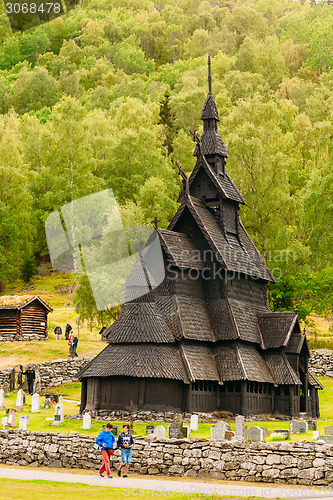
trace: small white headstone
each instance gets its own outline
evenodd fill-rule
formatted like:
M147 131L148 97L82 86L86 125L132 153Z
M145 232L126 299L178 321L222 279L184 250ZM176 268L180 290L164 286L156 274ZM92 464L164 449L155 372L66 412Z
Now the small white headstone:
M192 415L191 416L190 427L192 431L198 431L198 415L194 414Z
M8 420L7 425L12 426L10 427L15 427L16 425L16 410L14 409L10 409L9 412L8 416Z
M83 429L91 429L91 415L89 413L85 413L83 416Z
M166 437L166 430L163 426L159 425L161 426L156 426L153 434L156 435L158 439L162 439L161 438L165 439Z
M22 415L20 416L19 417L19 429L22 430L27 430L28 422L29 424L28 417L23 415Z
M223 440L225 439L226 423L222 421L218 421L215 425L211 426L211 439L218 440Z
M15 409L18 411L23 411L24 399L24 391L21 389L19 389L17 393L16 404Z
M313 440L317 440L318 439L320 435L320 431L313 431Z
M4 402L5 404L4 390L2 389L0 389L0 409L5 409L5 405Z
M2 424L4 430L5 428L8 423L8 417L2 417Z
M235 437L239 437L244 438L245 436L246 427L245 424L245 420L244 416L240 415L239 415L235 417Z
M35 393L31 398L31 411L32 413L36 413L40 411L40 398L39 394Z
M64 407L62 403L58 403L55 408L55 413L53 422L50 424L56 426L62 424L64 421Z

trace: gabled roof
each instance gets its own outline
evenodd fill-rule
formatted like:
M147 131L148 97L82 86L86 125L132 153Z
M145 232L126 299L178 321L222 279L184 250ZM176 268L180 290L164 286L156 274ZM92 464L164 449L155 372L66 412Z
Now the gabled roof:
M217 175L211 167L206 162L200 163L198 161L190 176L189 180L189 184L190 188L194 181L203 170L206 173L218 192L223 198L232 200L237 202L241 204L246 204L243 197L234 183L227 172L225 171L224 175Z
M212 210L204 205L204 203L197 199L189 196L181 205L169 226L171 230L176 227L177 223L181 218L186 207L189 210L207 242L214 252L223 266L228 270L260 278L269 281L275 281L263 259L240 222L238 227L239 233L239 241L237 246L230 244L224 235L223 231L216 216Z
M180 350L188 377L191 382L198 380L202 380L219 381L220 378L216 366L214 356L212 349L204 345L182 344Z
M306 336L302 333L297 333L293 332L286 346L286 352L292 354L300 354L304 344L308 355L310 355L310 352Z
M118 320L113 323L107 330L104 335L110 343L124 343L146 342L171 343L175 340L167 325L158 310L154 302L140 302L131 302L124 305L119 316Z
M324 387L319 380L315 377L311 371L308 372L309 377L308 379L309 385L316 387L316 388L321 390L325 388Z
M204 131L201 137L202 153L206 156L212 156L219 155L223 157L228 158L226 147L221 138L217 130L215 129L209 129ZM192 156L199 156L199 150L197 145Z
M16 295L12 296L0 296L0 309L13 309L20 310L25 307L29 304L37 300L42 306L46 308L48 312L52 312L54 310L42 299L36 295Z
M217 109L215 101L212 93L210 92L209 92L205 101L201 117L201 120L212 119L216 119L214 120L219 121L219 118Z
M291 336L296 323L298 320L298 316L296 312L264 312L258 314L258 322L263 341L263 348L267 349L270 348L276 348L287 345Z
M133 344L110 344L100 353L85 367L76 375L79 380L85 377L100 377L119 376L157 378L161 378L179 380L187 382L187 378L182 363L178 349L175 345Z
M202 270L205 266L201 259L200 254L189 237L182 233L162 229L158 229L161 244L166 253L173 261L177 267L182 268L197 269Z
M264 358L268 366L277 385L281 384L300 385L302 384L299 378L296 373L291 366L285 354L283 353L265 353Z

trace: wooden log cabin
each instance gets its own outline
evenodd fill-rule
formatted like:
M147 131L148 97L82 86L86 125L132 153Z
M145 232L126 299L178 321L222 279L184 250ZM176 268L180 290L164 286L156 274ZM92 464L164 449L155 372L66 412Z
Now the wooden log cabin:
M28 295L17 295L13 296L0 296L0 341L48 340L47 321L48 313L53 310L49 305L38 296Z
M159 286L154 287L154 262L148 263L142 256L136 263L126 283L126 301L118 318L105 332L109 345L77 375L82 382L81 410L124 410L131 399L140 410L191 412L227 411L235 414L252 415L259 414L319 417L318 390L323 387L308 370L309 350L305 334L301 330L297 312L272 312L267 305L267 284L275 280L242 224L239 214L244 199L226 170L227 150L216 128L219 118L211 87L211 80L209 75L209 91L202 113L203 133L195 148L196 164L189 179L181 169L183 188L179 198L180 207L166 230L157 228L154 234L162 247L165 273L165 278Z

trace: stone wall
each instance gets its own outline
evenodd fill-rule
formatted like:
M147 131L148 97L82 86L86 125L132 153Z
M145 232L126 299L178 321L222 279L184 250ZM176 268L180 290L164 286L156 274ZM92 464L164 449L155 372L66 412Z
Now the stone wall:
M0 335L0 342L4 342L25 341L45 341L50 339L47 336L35 334L29 334L15 335L7 334L5 335Z
M325 486L333 484L333 446L316 443L250 443L222 442L198 439L181 440L171 439L164 439L157 441L135 438L131 470L141 474L168 474L174 476L184 475L190 477L209 477L225 480L280 483ZM92 469L97 470L101 464L101 453L95 444L95 437L80 435L75 432L68 434L46 433L11 430L0 430L0 463L11 464ZM112 468L117 467L120 462L120 451L116 450L112 458Z
M72 359L60 359L48 362L31 364L36 371L37 367L39 370L41 381L41 385L42 389L52 388L60 385L64 383L68 383L77 381L76 375L93 357L79 357ZM8 387L10 374L11 369L5 369L0 371L0 387Z
M316 376L324 376L333 377L333 350L322 349L322 350L313 351L309 360L309 367L312 373Z

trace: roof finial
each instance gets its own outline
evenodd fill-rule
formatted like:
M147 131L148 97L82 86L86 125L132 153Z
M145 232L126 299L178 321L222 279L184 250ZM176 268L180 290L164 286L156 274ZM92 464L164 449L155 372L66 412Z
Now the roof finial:
M208 55L208 81L209 93L212 93L212 85L211 68L211 64L210 55Z

